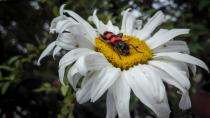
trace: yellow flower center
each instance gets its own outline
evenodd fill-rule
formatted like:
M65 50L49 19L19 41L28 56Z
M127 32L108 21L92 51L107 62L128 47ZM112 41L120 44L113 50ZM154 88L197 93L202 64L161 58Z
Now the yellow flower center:
M129 46L130 54L128 55L120 55L115 51L111 45L103 41L104 40L100 37L97 37L95 40L97 48L97 51L103 53L104 55L111 64L112 62L112 65L123 70L129 69L131 67L138 64L143 64L148 63L146 62L152 58L152 52L150 48L149 48L145 42L145 41L139 39L133 36L124 35L122 40L128 44L132 45L134 46Z

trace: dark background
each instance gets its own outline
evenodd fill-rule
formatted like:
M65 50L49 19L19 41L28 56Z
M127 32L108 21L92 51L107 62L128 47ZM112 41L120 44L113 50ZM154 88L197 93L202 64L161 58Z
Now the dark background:
M115 24L120 25L121 21L120 12L129 7L139 11L144 16L143 19L154 14L157 10L161 10L168 15L169 20L160 27L167 28L187 28L191 29L190 35L185 36L180 38L188 43L192 55L201 59L210 67L210 0L99 0L50 0L0 0L0 117L13 118L74 118L105 118L106 107L104 98L93 104L89 103L81 105L77 104L74 97L75 96L71 88L67 86L61 86L58 80L58 74L57 70L58 60L54 60L50 57L45 58L41 66L35 65L40 54L46 46L46 45L56 39L56 35L49 34L49 24L54 17L60 15L57 13L62 2L67 4L66 8L74 11L86 19L91 15L94 9L97 8L99 18L106 23L110 18ZM195 116L192 110L183 111L178 108L178 101L181 97L176 93L176 89L169 86L167 86L169 100L172 111L171 118L190 118ZM134 97L131 100L130 110L132 117L137 116L144 118L148 116L154 117L154 114ZM190 92L192 98L199 86L205 83L208 83L209 77L205 71L199 69L196 76L190 78L192 85Z

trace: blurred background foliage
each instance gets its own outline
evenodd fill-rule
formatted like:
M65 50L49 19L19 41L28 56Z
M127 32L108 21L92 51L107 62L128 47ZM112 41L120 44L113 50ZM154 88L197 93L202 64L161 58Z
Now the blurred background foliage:
M67 4L66 8L74 11L86 19L91 15L94 9L98 9L98 16L106 23L110 18L115 24L120 25L121 21L120 12L129 7L134 9L135 12L139 14L139 18L146 19L158 10L162 10L167 15L168 21L160 27L169 28L191 28L191 34L180 38L188 43L191 51L191 54L203 60L210 67L210 0L136 0L65 0L0 0L0 73L0 117L7 118L87 118L87 116L91 118L101 118L105 117L105 100L102 99L95 103L88 103L81 105L77 104L75 100L75 96L72 89L67 86L61 86L58 80L58 59L53 61L52 57L45 58L41 66L35 65L40 54L46 46L46 45L56 39L56 35L49 34L49 24L54 17L60 15L57 13L62 2ZM178 107L178 101L180 98L175 89L167 85L169 101L172 111L171 118L190 118L194 117L191 109L187 111L181 111ZM146 118L155 117L154 114L134 97L131 100L130 110L133 118ZM192 97L198 86L203 83L208 82L209 78L209 75L201 70L198 70L198 74L190 79L193 87L190 90Z

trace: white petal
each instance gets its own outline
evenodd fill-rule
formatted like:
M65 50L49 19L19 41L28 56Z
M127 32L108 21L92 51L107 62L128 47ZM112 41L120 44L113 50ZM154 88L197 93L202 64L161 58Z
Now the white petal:
M73 78L73 83L74 87L73 85L75 91L76 89L77 91L77 86L80 80L84 78L81 74L78 73L74 75Z
M55 33L56 31L56 27L58 22L64 20L65 20L65 16L63 16L63 10L65 6L65 4L64 4L60 7L59 14L60 12L60 16L57 17L52 20L50 27L50 33Z
M75 91L76 89L77 91L77 85L79 81L83 78L84 78L81 84L82 87L86 81L92 77L92 78L95 76L92 76L93 74L97 72L98 71L94 71L88 72L86 76L82 76L79 72L76 66L75 67L75 63L69 70L67 74L67 77L69 82Z
M164 62L166 62L172 65L178 69L184 74L187 74L185 75L189 78L190 77L189 74L188 64L184 63L185 62L181 62L174 60L164 60Z
M76 88L79 81L83 76L79 73L77 67L76 69L75 63L69 70L67 74L67 77L70 84L72 86L74 90L78 89Z
M177 52L189 54L190 52L188 47L186 43L187 42L181 41L170 41L165 44L154 49L153 50L154 53L167 52Z
M138 19L135 20L134 28L138 30L140 30L142 27L143 21Z
M189 80L186 75L185 75L179 70L175 67L162 61L158 61L152 60L154 61L149 61L148 64L152 65L162 70L168 74L178 82L179 82L180 85L186 89L189 89L190 88L190 84Z
M108 28L107 26L108 30L109 31L113 32L113 25L111 21L109 20L107 24Z
M148 45L149 44L153 43L153 40L150 40L150 39L160 36L164 35L168 30L166 29L161 29L159 30L150 38L146 41Z
M63 49L67 50L71 50L76 48L76 45L72 44L70 44L63 42L59 41L55 41L55 42L57 46L62 48Z
M73 88L75 91L76 89L77 83L75 83L74 76L76 76L78 73L79 75L77 67L76 67L74 63L73 67L72 65L67 74L67 76L68 80L70 84Z
M197 71L196 65L195 65L190 64L188 65L194 76L196 75L196 69Z
M185 41L177 40L176 41L174 40L167 42L166 45L180 45L188 47L186 42Z
M81 48L85 48L94 49L95 46L93 44L90 40L91 39L87 33L85 29L84 31L84 26L80 25L78 25L76 26L70 27L69 29L65 29L70 33L64 33L58 35L60 36L56 39L68 50L69 48L67 47L70 47L71 49L72 46Z
M113 26L114 28L114 26L111 21L112 20L109 20L106 25L109 27L107 27L109 31L113 32L114 30Z
M106 31L108 31L108 29L106 25L101 21L99 22L100 30L98 29L101 34L102 34Z
M150 69L148 66L149 65L145 65L141 66L141 68L147 79L149 79L153 87L152 89L155 89L151 91L153 91L153 95L154 95L157 100L158 98L158 102L159 102L163 101L166 91L165 92L165 87L159 75L158 75L152 71Z
M109 20L107 24L107 28L109 32L110 31L114 33L114 34L118 34L119 32L119 28L118 27L113 25L111 21Z
M129 12L128 17L126 21L126 34L131 35L132 35L133 30L135 22L136 17L131 13L130 14Z
M61 5L61 6L59 10L60 15L63 15L64 8L66 4L65 4Z
M78 48L73 50L72 50L66 54L60 59L59 66L59 78L61 83L64 84L63 79L66 66L70 65L78 59L78 58L88 54L95 53L94 51L84 48Z
M151 36L149 35L154 31L157 26L158 26L164 21L165 17L162 11L158 11L153 17L148 20L148 21L139 33L138 36L140 39L146 39Z
M90 21L94 21L93 22L96 26L99 31L100 31L100 27L99 24L100 22L96 14L97 12L97 10L94 10L93 15L90 20ZM102 33L104 32L99 32Z
M117 114L115 102L115 100L113 95L110 91L110 89L107 93L106 104L107 113L106 114L106 118L115 118Z
M112 66L107 60L101 53L93 53L95 54L90 54L82 57L78 59L76 63L74 64L77 66L79 73L85 76L86 75L88 71L94 71L99 70L103 68L108 66L112 67Z
M209 72L207 65L202 61L199 59L194 57L187 54L185 54L174 52L168 52L166 53L159 53L155 54L154 58L159 57L167 57L171 59L179 61L184 62L195 65L199 66Z
M50 53L55 46L55 42L51 42L53 43L50 43L47 47L41 54L37 62L37 65L40 65L40 61L46 56Z
M85 30L85 31L89 37L89 41L94 44L95 44L95 38L97 35L97 34L94 28L86 21L77 14L75 12L68 10L63 10L66 12L70 15L76 19L77 19L77 20L83 27L84 28L80 30Z
M162 45L166 43L170 40L179 35L186 34L190 33L189 32L189 29L174 29L170 30L161 35L159 35L155 37L153 37L146 41L146 42L149 46L151 49L157 48L157 47Z
M74 49L65 54L60 60L59 65L59 67L63 66L64 64L69 63L67 65L71 64L75 61L80 57L88 54L95 53L95 51L85 48L77 48L75 49Z
M141 33L140 30L134 29L132 35L136 37L141 40L145 40L146 39L141 39L138 35Z
M147 40L147 43L150 43L150 40L145 39L147 38L143 39L141 37L141 32L142 34L141 30L134 30L135 34L134 36L135 36L142 40ZM152 37L155 37L160 35L168 31L169 30L164 29L160 29L159 31L155 33Z
M148 66L152 72L153 71L156 75L159 75L163 81L165 81L167 83L176 87L182 91L184 93L187 91L184 86L181 85L180 82L175 79L165 72L164 71L152 66L148 65Z
M169 30L167 29L160 29L159 31L155 33L152 37L155 37L163 35ZM148 42L149 42L149 41L148 40Z
M126 24L127 16L129 12L131 9L129 7L128 9L122 12L121 15L123 15L122 23L121 28L121 32L123 32L123 34L126 30Z
M67 43L65 44L77 45L76 40L73 34L71 33L60 33L62 34L58 34L58 36L56 40L60 42Z
M113 26L113 33L116 34L120 33L119 27L114 25Z
M55 60L55 57L60 50L61 50L61 47L57 46L56 46L53 52L53 57Z
M77 35L76 37L75 35L76 42L77 40L78 47L83 48L87 48L93 50L95 50L95 45L94 47L93 43L91 43L87 37L81 35Z
M142 25L143 21L141 20L136 19L133 27L132 35L137 37L141 40L146 40L144 39L140 39L139 34L140 34L140 30L142 27Z
M126 82L125 78L126 77L122 74L120 78L115 81L115 83L111 86L111 90L110 90L114 97L114 99L116 107L118 113L118 117L121 118L130 118L129 108L130 96L130 89Z
M90 100L91 95L91 91L90 90L94 81L95 76L93 73L91 76L87 76L82 80L85 81L81 87L81 89L79 89L76 93L76 98L79 103L82 104L88 101L89 100Z
M57 33L61 33L65 31L67 29L74 26L79 25L79 23L78 23L72 19L66 19L68 20L59 21L56 26L56 31Z
M55 33L56 31L56 27L58 22L66 19L62 16L59 16L55 18L51 21L50 29L50 33Z
M97 12L97 10L94 10L93 14L94 15L89 18L92 22L93 20L93 22L96 26L99 33L102 34L106 31L108 31L107 25L106 25L101 21L99 20L96 14Z
M132 35L133 31L136 18L134 14L128 11L131 9L127 9L123 15L122 27L121 31L126 34L128 35Z
M179 103L179 108L183 109L181 110L186 110L190 108L191 108L191 102L188 92L183 94L182 95L181 99Z
M71 50L75 48L76 48L77 44L78 45L76 41L76 40L72 34L68 33L63 33L59 34L56 40L56 45L57 45L62 48L66 50Z
M181 109L187 109L191 107L191 104L188 93L188 90L181 85L180 82L179 82L173 78L165 72L159 69L158 69L155 67L148 65L148 66L152 72L153 71L156 75L159 75L163 81L167 82L167 83L172 85L176 87L182 91L182 97L180 101L179 106Z
M120 74L120 69L111 67L105 67L107 68L103 68L99 74L97 75L99 76L96 76L94 83L91 90L91 101L94 102L103 95L103 94L115 81L116 80L119 78Z
M170 109L168 103L166 94L164 95L164 99L160 102L158 102L158 99L153 97L152 97L154 92L153 86L150 82L151 81L147 79L143 73L139 68L133 67L135 68L133 68L126 72L127 71L123 71L126 73L124 73L126 77L126 81L133 91L134 93L141 101L143 103L155 112L159 118L168 118L170 114Z

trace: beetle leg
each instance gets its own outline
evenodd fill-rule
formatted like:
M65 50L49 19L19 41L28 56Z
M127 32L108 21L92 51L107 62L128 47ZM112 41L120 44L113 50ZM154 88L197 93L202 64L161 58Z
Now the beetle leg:
M104 38L102 39L107 40L105 36L101 34L99 34L101 38Z
M105 42L109 44L113 44L112 43L110 40L102 40Z
M135 49L135 51L139 53L144 53L142 52L137 50L136 47L131 44L127 44L130 46Z
M103 42L108 44L112 44L113 43L109 40L105 39L102 37L103 39L100 40L103 41ZM102 36L103 36L103 35L102 34Z
M121 57L118 50L117 51L116 47L113 47L113 48L118 55L121 61Z

